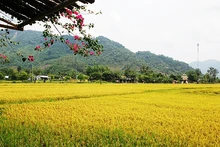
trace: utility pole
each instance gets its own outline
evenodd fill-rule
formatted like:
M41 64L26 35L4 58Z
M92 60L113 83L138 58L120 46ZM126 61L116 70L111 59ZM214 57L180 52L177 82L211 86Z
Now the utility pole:
M199 42L197 45L197 68L199 68Z

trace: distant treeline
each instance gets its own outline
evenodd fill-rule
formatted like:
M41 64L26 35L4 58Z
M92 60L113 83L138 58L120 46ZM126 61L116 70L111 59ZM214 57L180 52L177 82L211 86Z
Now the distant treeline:
M85 71L80 72L76 70L63 71L60 69L55 69L60 72L48 72L50 71L37 68L26 68L22 69L19 65L17 68L0 68L0 80L10 80L14 81L19 80L25 82L31 82L37 76L41 75L45 75L49 77L51 81L55 80L68 81L74 80L80 82L104 82L102 81L109 82L132 83L137 83L135 82L144 83L182 83L182 74L170 74L170 75L159 72L152 71L148 66L143 66L138 70L134 69L130 66L127 66L124 70L118 71L114 71L106 66L96 65L94 66L88 66ZM188 78L188 83L220 83L220 79L216 76L219 72L214 68L210 67L210 68L204 76L199 69L191 70L187 71L186 74Z

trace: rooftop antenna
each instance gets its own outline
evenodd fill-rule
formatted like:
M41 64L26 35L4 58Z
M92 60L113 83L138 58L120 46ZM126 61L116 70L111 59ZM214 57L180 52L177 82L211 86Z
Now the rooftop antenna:
M199 42L197 45L197 68L199 68Z

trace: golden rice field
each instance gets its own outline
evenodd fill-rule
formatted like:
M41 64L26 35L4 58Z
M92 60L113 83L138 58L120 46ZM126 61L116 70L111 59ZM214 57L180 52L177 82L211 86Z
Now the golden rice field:
M96 147L107 146L111 147L126 146L198 146L216 147L220 146L220 85L168 84L93 84L49 83L21 84L8 84L0 83L0 147L9 146L49 146L53 147L68 146L92 146Z

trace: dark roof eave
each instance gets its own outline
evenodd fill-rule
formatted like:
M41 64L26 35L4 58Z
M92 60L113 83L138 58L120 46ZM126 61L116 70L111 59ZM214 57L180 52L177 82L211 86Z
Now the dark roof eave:
M64 2L49 10L40 14L35 17L28 20L18 25L18 28L21 28L25 26L26 25L31 24L36 21L39 20L40 20L46 16L50 15L57 12L65 7L67 7L67 6L72 4L76 2L78 0L68 0Z
M42 21L46 16L50 16L54 14L58 14L60 10L61 11L66 7L70 7L68 6L75 7L80 7L75 3L78 1L82 2L83 3L93 3L96 1L94 0L66 0L62 2L61 2L57 5L54 7L52 7L48 10L44 12L40 13L40 12L35 15L34 17L30 17L30 19L25 20L24 19L22 23L18 24L14 24L2 18L0 18L0 20L6 23L7 23L7 25L3 24L0 24L0 28L1 27L12 29L19 30L23 30L24 26L28 25L29 23L30 25L37 21ZM6 11L2 10L6 13L8 12ZM30 0L26 0L28 1ZM46 0L44 0L46 1L48 1ZM18 17L17 19L19 19ZM48 0L49 1L51 0Z

